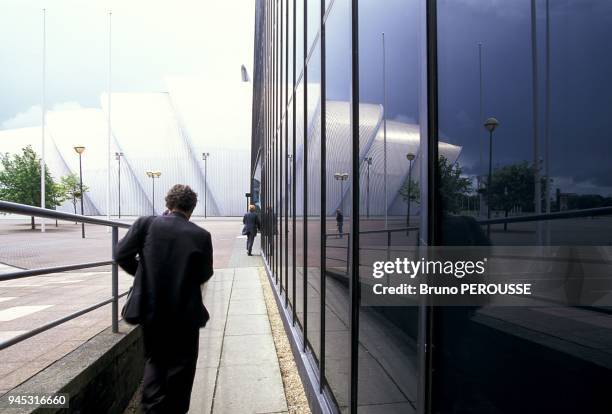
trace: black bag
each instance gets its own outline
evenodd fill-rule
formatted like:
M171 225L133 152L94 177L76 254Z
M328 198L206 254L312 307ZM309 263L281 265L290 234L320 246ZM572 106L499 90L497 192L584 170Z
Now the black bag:
M121 314L124 321L131 325L138 325L142 323L144 297L143 296L144 288L143 290L142 272L137 272L132 286L129 290L127 296L126 301L122 309Z
M145 294L146 290L145 282L146 276L142 251L142 244L144 244L144 240L143 238L139 254L139 267L134 278L133 285L129 290L126 299L126 301L122 309L121 314L124 321L131 325L137 325L142 324L145 313L144 306L146 302ZM146 223L146 227L145 238L152 218L151 216Z

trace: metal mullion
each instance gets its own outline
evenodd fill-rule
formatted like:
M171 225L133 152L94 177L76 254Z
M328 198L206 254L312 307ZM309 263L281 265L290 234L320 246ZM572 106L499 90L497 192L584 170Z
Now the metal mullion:
M283 266L283 210L282 206L283 194L282 180L283 166L283 126L283 73L282 69L283 59L283 29L284 25L283 16L283 0L279 0L280 5L279 16L279 53L278 65L279 75L279 124L278 129L279 133L278 137L279 141L279 152L278 156L279 162L278 181L279 205L278 224L279 222L278 237L278 245L279 265L278 270L279 276L281 297L284 289L286 295L286 287L283 282L283 276L282 272Z
M285 122L285 152L284 156L285 166L285 215L285 269L285 307L289 305L288 274L289 269L288 264L288 250L289 244L288 240L289 236L288 222L289 204L289 198L287 197L289 185L289 179L288 146L289 142L288 137L288 97L289 85L288 80L289 74L288 70L289 66L288 56L289 50L289 0L286 0L285 13L285 102L284 106Z
M321 86L320 90L321 112L321 152L320 189L321 193L320 198L320 295L320 339L319 362L319 391L322 392L325 385L325 309L326 287L326 198L326 96L326 48L325 25L325 0L320 0L321 5L320 16L321 14L320 29L320 60L320 68Z
M426 231L427 245L438 245L440 238L442 213L439 201L437 180L438 156L438 128L439 124L438 113L438 61L437 38L437 0L426 0L426 44L427 102L427 134L426 138L427 162L427 180ZM428 413L433 411L433 385L432 376L434 365L433 346L434 342L435 316L437 309L422 305L421 312L425 312L421 319L423 325L424 343L421 347L423 351L419 358L424 362L422 373L423 382L422 391L418 394L421 398L422 412Z
M293 286L292 284L293 307L293 324L294 326L297 318L296 295L296 272L297 268L296 263L296 220L297 190L296 186L297 182L296 177L296 166L297 162L296 157L296 101L297 97L296 90L296 39L297 31L296 27L297 19L297 1L293 0L293 52L292 56L293 60L292 76L293 80L293 88L292 111L293 115L292 120L292 138L293 142L292 155L293 162L292 163L292 232L293 251L292 270Z
M271 87L272 85L272 60L273 56L272 43L272 0L269 0L267 16L268 20L267 46L268 52L266 57L267 75L266 89L267 103L267 165L267 201L265 215L266 215L267 241L266 249L269 268L273 269L272 256L271 258L272 250L271 215L267 212L272 209L271 203L272 199L272 185L271 181L273 172L272 167L272 117L273 113L272 108L273 103Z
M303 335L303 351L306 352L308 340L307 339L307 284L308 280L307 267L307 250L308 234L307 223L308 201L308 112L307 102L308 100L307 94L308 92L307 77L307 4L308 0L304 0L303 14L303 30L304 34L303 39L303 61L304 59L303 68L304 104L303 113L304 122L303 164L304 166L303 177Z
M273 29L273 80L272 91L274 98L273 112L274 111L272 128L273 138L273 143L272 148L274 161L272 178L273 182L272 186L273 202L272 212L273 240L273 271L276 283L278 285L278 253L277 216L277 176L278 172L277 163L277 147L278 103L277 78L278 74L277 67L277 55L278 51L277 44L278 40L277 17L277 12L278 0L274 0Z
M350 333L350 393L349 404L351 414L357 414L358 392L358 358L359 326L359 198L359 68L359 49L358 0L352 0L351 14L352 38L351 72L352 76L351 111L352 151L352 166L351 170L352 180L352 207L350 236L351 272L349 282L350 304L350 323L349 327Z
M267 64L269 53L269 38L268 36L269 30L268 3L265 3L264 17L265 21L264 28L265 28L264 39L264 55L262 58L262 64L264 67L263 86L264 112L264 146L263 155L265 162L265 174L262 181L263 185L262 226L263 224L262 239L262 250L269 263L268 240L268 227L267 218L268 196L269 192L268 185L268 164L269 160L268 153L269 143L268 145L269 130L268 125L269 113L268 109L269 101L267 96L268 92L267 81L268 83L268 64Z

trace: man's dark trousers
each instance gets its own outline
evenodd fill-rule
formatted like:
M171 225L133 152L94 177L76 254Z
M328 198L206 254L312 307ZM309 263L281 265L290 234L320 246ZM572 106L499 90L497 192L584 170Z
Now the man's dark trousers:
M254 240L256 236L257 232L256 231L252 231L248 233L247 234L247 243L246 247L249 255L251 254L253 245L254 244Z
M170 330L144 325L143 329L145 352L145 362L142 406L143 412L152 413L184 413L188 411L198 355L199 339L199 328L192 328L174 329Z

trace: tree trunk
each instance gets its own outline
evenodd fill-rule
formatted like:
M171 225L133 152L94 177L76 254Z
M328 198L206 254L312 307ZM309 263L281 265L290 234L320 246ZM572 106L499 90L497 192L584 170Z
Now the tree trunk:
M35 218L33 215L31 218L31 229L34 230L35 230Z
M504 231L508 231L507 230L508 223L506 222L504 222ZM508 218L508 209L506 209L505 212L505 218Z

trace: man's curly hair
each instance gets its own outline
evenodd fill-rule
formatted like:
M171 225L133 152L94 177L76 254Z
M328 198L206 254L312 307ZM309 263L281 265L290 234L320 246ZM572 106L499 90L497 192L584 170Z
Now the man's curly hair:
M194 210L197 203L197 195L188 185L176 184L169 190L165 198L166 206L169 210L177 209L185 212L190 213Z

